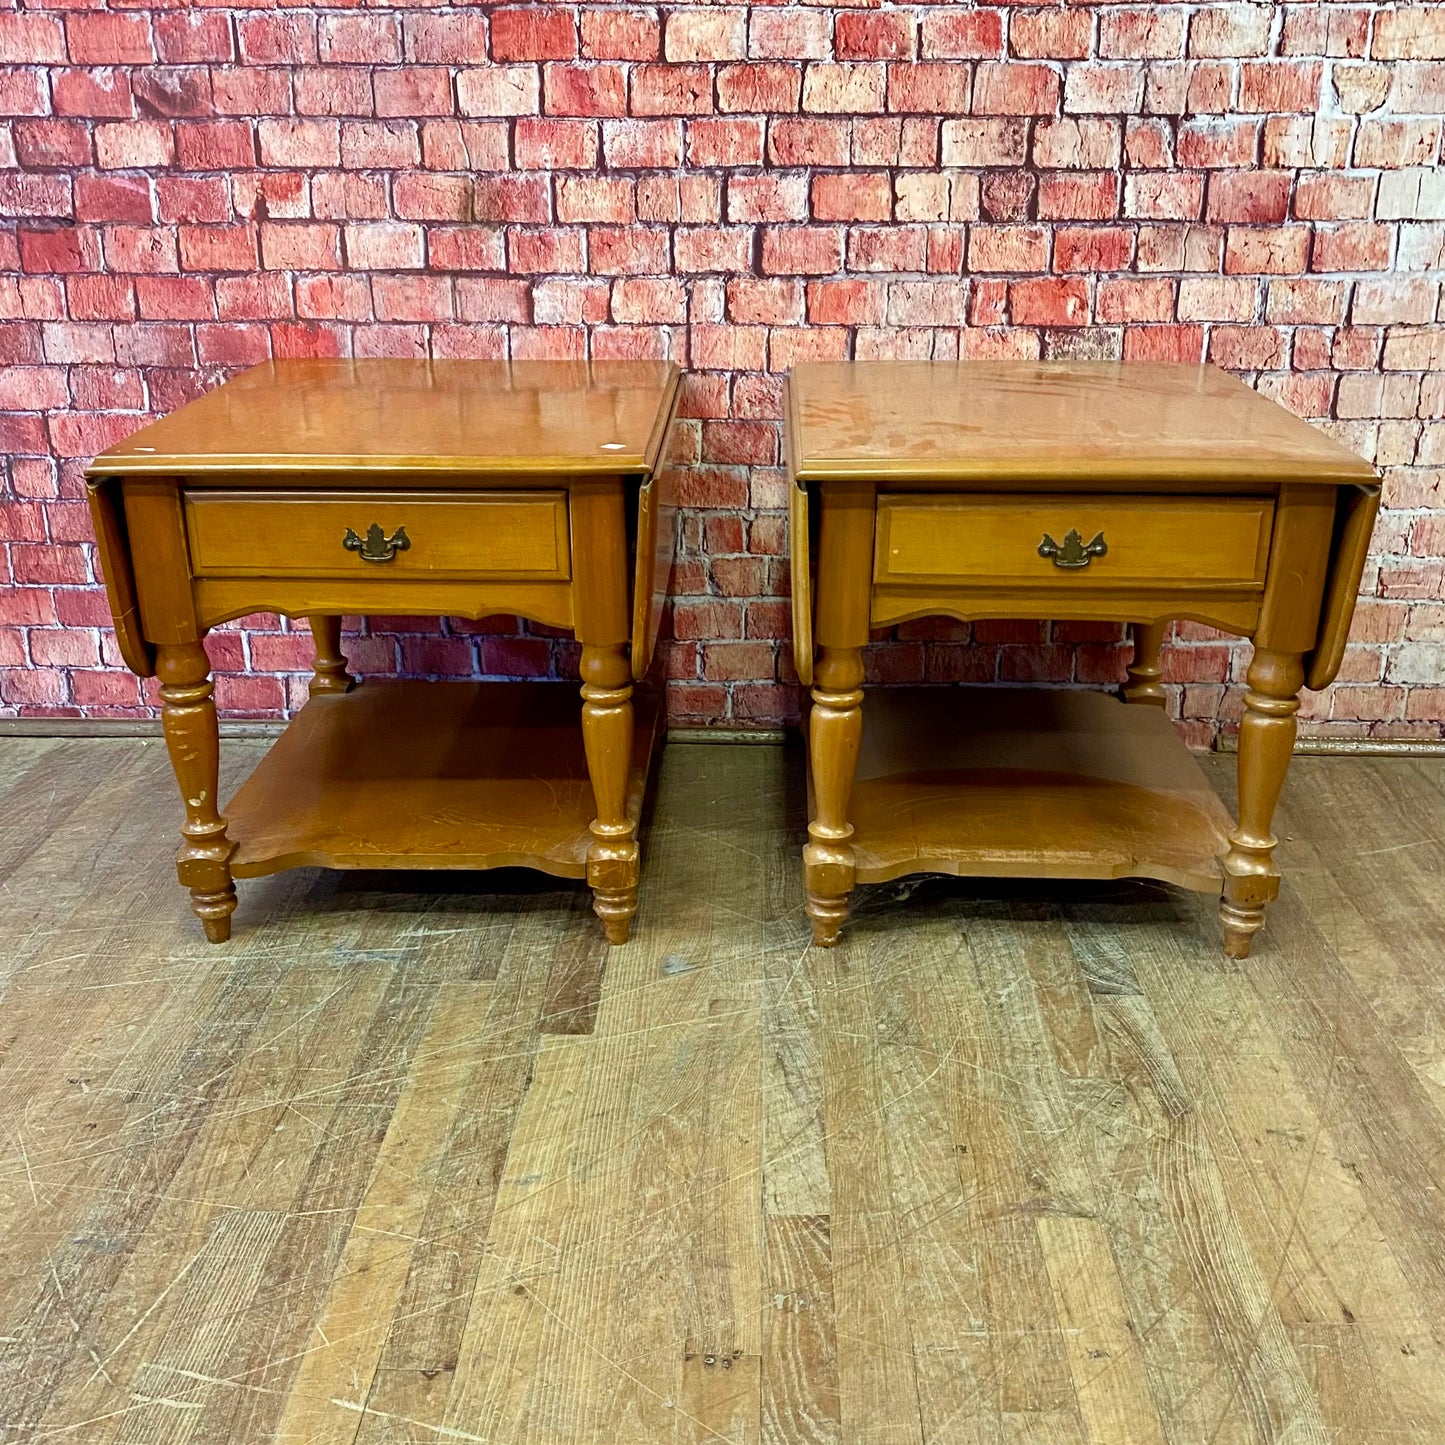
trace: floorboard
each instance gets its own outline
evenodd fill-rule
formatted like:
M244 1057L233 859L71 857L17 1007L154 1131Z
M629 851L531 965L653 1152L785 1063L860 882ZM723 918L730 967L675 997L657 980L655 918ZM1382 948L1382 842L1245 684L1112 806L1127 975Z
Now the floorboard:
M1162 884L908 879L861 889L839 949L810 949L798 861L805 794L797 748L672 746L661 761L633 943L607 951L581 885L519 872L455 876L301 871L243 882L233 942L206 946L170 869L177 804L163 749L152 740L0 739L0 1333L0 1441L185 1445L652 1445L1439 1445L1445 1427L1445 760L1297 758L1278 822L1287 883L1249 962L1224 959L1210 902ZM265 746L227 741L228 791ZM1210 781L1232 802L1231 759L1206 759Z

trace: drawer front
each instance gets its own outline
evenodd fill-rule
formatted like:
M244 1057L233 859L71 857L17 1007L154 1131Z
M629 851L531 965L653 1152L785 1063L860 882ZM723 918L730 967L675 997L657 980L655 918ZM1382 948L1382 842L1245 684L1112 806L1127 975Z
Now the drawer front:
M184 495L193 573L199 577L423 578L565 580L570 576L567 497L563 491L487 492L243 492L194 488Z
M1137 587L1207 591L1258 590L1264 584L1273 514L1271 497L1132 497L1059 494L1029 497L886 494L878 496L874 580L883 585L968 585L1035 589L1043 587L1103 590Z

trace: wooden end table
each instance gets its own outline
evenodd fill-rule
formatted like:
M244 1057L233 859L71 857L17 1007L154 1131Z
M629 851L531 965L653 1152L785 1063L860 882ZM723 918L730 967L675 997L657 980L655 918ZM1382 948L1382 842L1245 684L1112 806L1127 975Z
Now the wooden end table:
M790 376L785 421L790 487L795 652L800 679L810 687L810 825L803 866L815 943L837 942L852 886L924 871L976 876L1102 878L1142 876L1219 894L1227 953L1245 958L1279 884L1271 824L1294 744L1301 687L1324 688L1339 669L1380 497L1374 468L1268 399L1215 368L1147 363L877 363L800 364ZM871 691L864 724L862 651L871 631L934 614L960 619L1106 620L1133 623L1134 653L1121 697L1049 689L915 688ZM1159 652L1165 623L1183 617L1254 640L1239 738L1239 820L1232 821L1162 712Z
M89 469L92 514L122 656L139 676L159 676L165 738L186 809L177 871L211 942L229 938L236 879L293 867L481 869L515 864L588 881L609 941L625 942L636 906L639 816L660 714L650 698L632 696L652 657L674 541L675 471L664 459L680 387L677 368L660 362L277 361L256 367L102 454ZM581 644L581 706L570 683L374 682L355 687L339 645L342 614L517 615L574 632ZM218 807L218 733L205 635L216 624L260 610L309 619L316 646L311 699L223 811Z

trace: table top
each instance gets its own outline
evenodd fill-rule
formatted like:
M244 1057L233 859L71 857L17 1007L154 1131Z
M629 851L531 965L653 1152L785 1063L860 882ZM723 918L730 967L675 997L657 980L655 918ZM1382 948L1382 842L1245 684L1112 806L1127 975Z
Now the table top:
M500 361L373 359L276 360L256 366L109 449L90 465L89 476L211 474L241 472L280 475L356 471L505 474L511 477L651 473L660 454L679 373L673 363L645 361Z
M803 362L790 375L787 426L790 463L798 480L964 481L1146 483L1273 483L1286 481L1368 485L1378 481L1373 466L1270 399L1214 366L1104 362L884 362Z

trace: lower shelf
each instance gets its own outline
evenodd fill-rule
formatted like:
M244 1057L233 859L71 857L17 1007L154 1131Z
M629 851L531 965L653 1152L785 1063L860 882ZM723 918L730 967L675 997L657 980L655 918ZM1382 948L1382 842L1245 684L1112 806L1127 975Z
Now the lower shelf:
M312 699L284 732L224 810L230 836L238 845L231 869L237 877L259 876L291 867L457 869L527 866L561 877L582 878L595 808L582 745L580 688L571 683L364 682L350 694ZM653 699L635 697L635 728L627 815L639 819L659 715Z
M1233 821L1161 710L1090 692L980 688L870 689L865 695L862 745L851 806L859 883L884 882L909 873L932 872L969 876L1100 879L1143 876L1214 894L1223 881L1218 861Z

